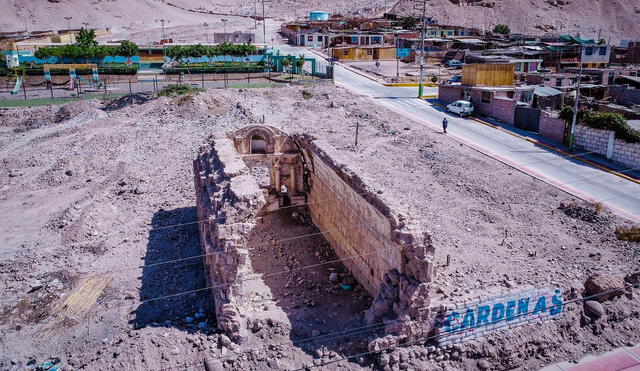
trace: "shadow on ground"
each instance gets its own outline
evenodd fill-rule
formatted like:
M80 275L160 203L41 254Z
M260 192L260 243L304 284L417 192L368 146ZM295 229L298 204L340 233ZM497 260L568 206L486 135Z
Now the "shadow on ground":
M369 307L372 299L369 295L340 261L328 243L311 220L308 209L302 208L282 210L264 216L263 221L255 226L248 243L253 270L264 275L264 282L270 289L273 299L286 315L292 326L290 337L293 345L313 355L320 347L341 354L348 354L364 350L362 340L377 333L380 328L375 326L363 331L362 327L366 325L363 311ZM359 331L348 331L351 329L362 329Z
M207 288L202 254L200 246L196 212L195 206L170 210L161 209L154 214L147 244L147 251L142 272L140 295L141 305L136 309L133 323L136 328L152 326L177 327L195 331L209 330L214 328L215 317L210 292ZM197 325L206 321L207 327ZM179 261L169 262L177 259L184 259ZM166 226L181 225L174 227Z

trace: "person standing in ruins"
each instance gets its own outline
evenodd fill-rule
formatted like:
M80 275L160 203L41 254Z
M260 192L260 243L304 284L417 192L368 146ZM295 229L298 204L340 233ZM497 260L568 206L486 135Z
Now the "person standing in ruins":
M442 122L443 132L445 134L447 134L448 121L446 117L445 117Z
M290 201L288 195L288 191L286 185L282 184L280 188L280 192L282 199L282 207L285 207L290 205Z

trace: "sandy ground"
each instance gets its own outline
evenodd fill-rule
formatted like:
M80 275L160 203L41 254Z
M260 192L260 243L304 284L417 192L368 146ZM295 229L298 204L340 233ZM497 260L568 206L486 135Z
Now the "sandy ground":
M414 63L406 63L399 61L383 60L378 66L373 62L350 62L345 64L381 78L386 82L399 83L415 83L419 81L419 74L420 69L418 64ZM446 80L460 73L461 69L449 68L445 67L439 64L429 63L424 65L424 80L429 83L432 76L438 76L439 81Z
M432 233L436 254L435 304L451 305L526 287L561 287L567 296L580 293L584 280L594 272L627 273L640 270L638 244L616 240L615 227L629 224L604 210L592 221L575 218L557 208L575 201L569 195L379 106L372 101L328 84L307 87L243 90L214 90L191 97L163 98L106 112L98 101L75 102L64 106L0 111L0 283L0 331L3 335L0 351L0 369L22 369L28 362L60 357L66 369L153 369L202 367L204 357L222 359L230 369L293 369L353 354L352 345L375 338L372 333L293 345L296 334L268 320L256 332L261 340L239 348L217 333L200 258L183 259L199 255L192 167L197 149L210 134L262 122L291 133L304 132L327 142L331 155L357 173L385 200ZM533 368L619 345L640 342L640 298L637 294L604 303L607 314L595 323L583 323L582 306L572 305L560 320L520 328L459 345L445 359L422 345L391 353L393 367L414 369ZM367 356L332 364L325 369L379 367L379 356ZM314 303L325 290L337 290L326 278L328 271L321 272L308 283L321 293L309 294ZM290 312L308 325L300 333L317 330L316 312L304 312L302 307ZM337 291L349 305L342 310L355 311L365 297ZM336 328L358 323L357 316L340 323ZM355 123L360 123L358 147L354 146ZM286 307L296 304L284 296L281 303ZM593 212L593 206L586 205L582 216ZM313 96L302 100L303 88Z

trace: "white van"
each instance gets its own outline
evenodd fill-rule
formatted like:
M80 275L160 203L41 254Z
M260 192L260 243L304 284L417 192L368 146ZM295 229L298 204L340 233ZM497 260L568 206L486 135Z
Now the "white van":
M472 103L467 101L461 100L450 104L446 106L449 113L450 112L455 113L461 116L468 115L472 114L474 110L474 107Z

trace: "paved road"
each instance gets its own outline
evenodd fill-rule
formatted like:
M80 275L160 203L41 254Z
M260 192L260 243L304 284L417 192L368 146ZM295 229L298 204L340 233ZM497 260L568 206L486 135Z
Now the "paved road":
M417 98L417 88L397 87L386 87L376 82L337 64L334 70L335 83L359 94L369 96L380 104L413 118L440 132L442 119L447 116L449 123L448 131L450 136L467 144L488 155L515 167L574 195L593 202L599 202L632 219L640 220L640 185L572 158L567 157L504 131L487 126L468 118L464 119L447 113L439 107ZM284 53L312 55L309 51L284 45L281 49ZM425 88L424 95L437 94L437 88Z

